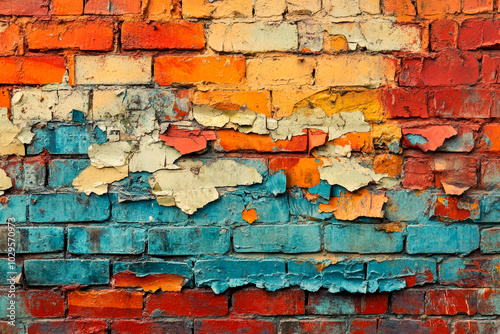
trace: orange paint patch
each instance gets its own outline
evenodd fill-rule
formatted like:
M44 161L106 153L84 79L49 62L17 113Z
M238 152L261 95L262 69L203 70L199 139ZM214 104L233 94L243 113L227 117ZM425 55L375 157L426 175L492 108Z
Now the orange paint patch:
M219 130L217 133L218 139L215 145L215 149L221 151L229 151L252 150L263 152L307 152L307 136L296 136L289 140L281 140L273 141L272 137L266 135L262 135L251 133L247 134L232 130Z
M272 158L270 161L270 170L275 171L284 170L287 180L287 187L289 188L295 186L303 188L308 188L320 184L320 176L318 168L323 164L320 160L313 158L296 158L285 157L281 158Z
M383 154L375 156L372 169L377 173L382 174L387 174L391 177L395 177L401 175L402 171L403 158L399 155L387 154Z
M313 148L324 145L326 142L328 134L320 130L309 129L307 130L308 146L308 153L310 153Z
M331 144L344 147L350 145L352 151L367 152L372 152L373 150L372 142L371 137L371 132L364 132L362 133L348 133L328 143Z
M202 131L198 129L188 130L178 129L173 126L163 134L158 137L165 142L169 146L173 147L179 151L182 155L186 154L200 151L206 148L207 144L207 141L216 139L215 131Z
M250 224L251 224L256 221L259 217L259 215L256 211L255 209L244 209L242 212L242 218Z
M145 291L155 292L160 289L163 291L177 292L181 291L182 287L189 281L183 276L172 274L152 274L142 277L137 277L134 272L127 271L115 274L111 283L113 287L136 288L140 287Z
M7 89L0 89L0 108L5 108L10 109L10 91Z
M319 204L319 212L333 212L335 217L340 220L353 220L359 217L365 217L382 218L384 213L382 209L384 204L388 200L384 193L379 194L370 192L366 189L362 189L355 192L341 192L340 196L331 198L328 204Z
M267 117L271 117L271 99L269 91L209 91L205 92L199 91L194 94L193 104L200 105L207 105L220 110L238 110L242 108L246 108L257 113L263 114Z

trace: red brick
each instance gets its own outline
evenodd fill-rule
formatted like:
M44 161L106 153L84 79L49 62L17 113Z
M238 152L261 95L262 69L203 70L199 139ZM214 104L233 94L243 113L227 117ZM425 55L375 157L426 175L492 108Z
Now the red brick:
M47 15L49 6L49 0L25 0L21 1L17 0L4 0L0 2L0 15L30 16L40 16Z
M84 4L84 0L52 0L52 4L51 9L53 14L56 15L81 15L83 12Z
M488 12L493 10L493 0L463 0L463 12L469 14L473 14L477 13Z
M288 289L271 292L260 289L251 288L251 289L240 290L235 292L232 297L232 301L233 305L232 312L240 314L283 315L299 315L305 313L305 292L299 289Z
M500 302L499 304L500 296L500 289L484 288L486 289L481 289L477 291L477 310L478 314L485 315L500 315Z
M351 322L350 330L349 334L370 334L377 333L378 321L377 319L353 319Z
M337 294L332 294L326 290L322 290L315 293L310 293L309 296L307 309L310 314L382 314L386 312L388 308L388 293L364 294L349 294L345 293Z
M4 88L0 89L0 108L5 108L10 109L10 90L8 89L2 89Z
M0 333L5 334L24 334L25 332L23 328L25 327L21 324L17 324L17 327L12 326L8 321L0 321Z
M309 333L320 334L345 334L347 326L346 322L342 320L333 320L321 319L315 318L317 319L305 320L299 320L295 319L291 320L282 320L280 323L280 334L305 334Z
M393 313L398 314L414 314L416 315L424 313L424 298L425 292L422 290L410 290L406 289L408 290L403 290L392 293L391 297L392 301L392 309Z
M490 90L478 88L452 88L434 91L429 97L429 110L431 114L436 117L449 118L464 118L468 119L473 118L489 118L491 106L493 103L493 92Z
M110 21L95 20L95 21L52 22L48 21L40 21L28 26L27 39L28 48L36 50L67 49L88 50L109 51L113 49L114 29L114 23Z
M6 25L0 24L0 56L7 56L12 55L16 53L16 51L22 51L22 34L19 26L13 23L9 24L5 23Z
M320 184L320 176L318 168L321 164L317 159L313 158L285 157L279 157L277 158L271 158L269 162L269 167L271 171L276 172L282 170L285 172L287 183L287 189L295 186L303 188L309 188L314 186Z
M430 46L433 51L440 51L444 50L448 48L452 48L456 47L457 43L458 31L458 25L456 22L449 20L443 19L432 22L430 26Z
M33 317L43 318L64 317L65 311L64 298L62 294L54 291L46 290L29 290L25 292L20 292L20 295L25 299L28 306L29 312Z
M418 190L421 189L425 189L434 186L434 175L431 162L428 160L423 159L407 158L404 164L404 172L403 187L405 188Z
M449 334L450 333L449 329L448 324L445 319L439 318L430 318L426 320L411 320L407 319L403 320L395 319L380 319L377 333L390 334Z
M461 9L461 5L459 1L453 0L417 0L417 10L419 14L424 15L448 14L458 13Z
M453 315L462 314L473 315L477 313L476 304L476 290L470 289L436 289L426 291L425 302L426 306L425 313L429 315Z
M185 290L181 292L164 292L151 294L146 297L146 301L145 312L151 316L185 316L196 317L213 316L222 316L228 314L228 299L226 295L217 295L210 291L198 290Z
M245 67L246 65L244 57L219 56L200 56L196 57L186 56L165 56L156 58L154 67L155 79L160 85L169 85L173 83L196 83L200 82L223 83L239 83L245 76Z
M440 52L435 58L426 58L424 59L419 83L424 86L441 86L448 85L473 84L477 82L479 78L479 66L478 61L472 54L459 52L454 50Z
M455 285L459 287L487 287L496 285L495 281L497 281L496 277L498 273L496 269L492 264L492 260L487 258L465 258L458 261L455 259L450 259L449 262L440 263L440 272L447 274L446 280L441 277L440 282L443 285Z
M496 20L480 19L472 19L463 22L459 30L458 45L461 50L474 50L484 48L491 48L500 45L500 21Z
M479 205L480 205L478 198L471 198L463 196L441 195L437 195L434 205L434 211L432 215L440 221L446 222L450 222L479 219L480 215Z
M482 151L489 152L500 152L500 124L496 123L492 123L484 125L483 130L483 134L481 140L480 147Z
M393 88L395 89L390 89L385 92L385 109L388 110L388 118L407 118L412 117L427 118L429 117L428 110L428 103L427 92L424 90L413 90L401 88Z
M500 83L500 57L497 57L488 55L484 55L482 61L482 81L485 83Z
M238 319L207 319L195 320L195 334L236 334L244 333L247 334L273 334L277 333L274 321L270 320Z
M203 23L183 22L166 22L162 23L158 22L149 23L139 22L124 22L122 26L121 41L124 49L189 49L196 50L203 49L205 45L204 28Z
M478 320L459 320L454 323L454 334L495 334L500 332L500 321L496 320Z
M128 14L140 13L141 9L141 0L90 0L85 3L84 13L87 14L117 15Z
M2 70L0 73L0 83L5 84L38 84L61 83L66 70L65 61L63 57L55 56L35 56L31 57L8 57L0 58L0 67Z
M115 290L81 291L77 291L68 292L68 308L70 316L95 317L128 318L136 318L141 317L143 304L143 292L131 292Z
M80 334L106 334L107 325L104 321L98 320L77 320L72 319L72 320L43 321L34 322L29 325L27 334L71 333Z
M192 334L192 328L188 321L160 321L156 322L148 321L120 320L118 321L114 321L111 326L111 334L131 334L148 333L152 334L157 333L188 334Z
M443 183L454 185L456 186L473 188L477 187L477 172L479 167L479 163L476 159L460 156L447 156L442 158L436 158L434 167L435 175L435 185L439 188L443 188Z
M408 58L402 60L401 71L399 77L399 86L415 86L419 85L420 77L421 72L423 67L423 58Z

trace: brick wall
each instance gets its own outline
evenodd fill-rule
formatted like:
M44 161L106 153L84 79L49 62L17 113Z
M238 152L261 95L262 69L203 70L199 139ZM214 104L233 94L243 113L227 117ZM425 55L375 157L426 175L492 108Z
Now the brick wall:
M500 53L499 3L492 0L4 0L0 2L0 333L16 333L170 333L357 333L499 334L500 330L500 196ZM15 324L9 309L15 303ZM15 262L8 259L14 248Z

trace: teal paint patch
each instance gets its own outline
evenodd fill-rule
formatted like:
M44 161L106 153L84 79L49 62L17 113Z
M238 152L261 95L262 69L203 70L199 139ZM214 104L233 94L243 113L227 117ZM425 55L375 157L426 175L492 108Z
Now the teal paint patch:
M151 192L151 188L148 181L151 176L151 174L147 172L137 172L135 173L130 173L128 177L125 178L110 185L110 193L114 193L116 198L118 202L133 201L150 200L154 200L155 198Z
M90 160L86 159L54 159L49 163L48 170L48 188L70 187L74 179L85 169L90 166Z
M10 196L5 196L0 204L0 224L7 224L8 219L14 219L13 223L23 223L27 221L28 196L22 195L14 195Z
M495 194L484 195L481 201L481 211L482 213L481 222L490 223L496 223L500 222L500 195Z
M46 253L62 251L64 247L64 228L60 227L16 227L14 231L15 249L16 253ZM0 229L0 253L8 253L8 228L6 227Z
M217 200L206 205L202 208L198 210L192 215L190 216L190 220L199 224L218 223L222 224L233 223L241 223L245 222L242 217L242 213L245 207L244 199L240 196L228 193L222 196Z
M439 283L445 285L456 285L462 287L487 287L498 286L498 282L500 281L500 274L497 269L500 265L500 259L476 258L451 258L443 261L439 264Z
M480 238L478 225L453 225L447 226L436 223L432 225L411 225L407 227L407 252L410 254L458 254L465 255L479 248Z
M68 252L76 254L141 254L145 250L146 233L144 229L129 227L84 227L79 226L75 227L68 227Z
M281 196L277 197L263 197L247 202L245 207L247 210L251 209L255 209L258 215L257 222L272 223L282 223L289 222L290 218L289 214L290 210L287 196Z
M168 222L170 223L186 221L188 216L176 207L167 207L159 205L156 200L142 201L136 201L118 202L118 194L109 194L112 204L112 218L118 222Z
M109 260L88 260L66 259L58 259L56 260L29 260L25 261L25 273L28 284L32 286L44 286L67 285L77 284L86 285L109 284Z
M498 228L494 228L484 229L481 232L481 249L482 253L490 254L489 253L495 254L500 253L500 228L496 227Z
M0 281L0 286L3 285L7 285L9 284L7 280L7 278L16 276L20 273L22 272L22 267L15 263L10 261L7 259L0 259L0 276L6 279L4 279Z
M429 140L421 135L415 134L408 134L404 136L410 143L413 146L420 145L424 145L429 142Z
M428 219L428 211L431 204L432 197L432 193L427 191L422 192L399 190L391 190L386 193L388 200L386 207L384 217L391 221L422 221Z
M151 228L148 233L149 247L149 254L158 255L193 255L216 254L224 254L230 250L230 234L228 229L215 227L172 227L170 228Z
M292 191L289 197L290 216L300 220L313 218L323 220L331 218L333 215L333 213L324 212L322 213L319 212L319 207L320 201L313 202L309 202L306 198L304 198L300 189L296 189Z

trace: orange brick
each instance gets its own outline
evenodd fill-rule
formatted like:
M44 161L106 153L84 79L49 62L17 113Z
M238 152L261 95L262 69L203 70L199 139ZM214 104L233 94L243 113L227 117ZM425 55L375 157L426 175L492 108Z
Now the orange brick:
M500 124L486 124L483 129L483 134L481 142L481 147L483 151L496 152L500 152Z
M320 174L318 168L322 163L314 158L279 157L270 159L270 169L275 172L281 170L285 172L288 188L295 186L307 188L320 184Z
M375 156L373 166L372 168L376 173L387 174L391 177L395 177L401 175L402 169L402 165L403 161L402 157L398 155L388 154L383 154Z
M307 152L307 136L295 136L290 140L281 140L273 141L272 137L265 135L254 134L252 133L247 134L232 130L219 130L217 133L218 139L215 148L220 151L231 151L252 150L260 152Z
M200 82L223 83L239 83L245 76L245 57L217 56L201 56L197 57L181 56L164 56L156 58L154 67L155 81L162 85L169 85L173 83L196 83Z
M397 18L406 17L410 18L416 16L416 11L414 6L411 0L384 0L384 13L396 16Z
M161 23L157 22L149 24L142 22L124 22L122 26L122 31L121 38L123 49L203 49L205 45L205 40L203 23L179 22L169 22Z
M365 132L363 133L348 133L328 143L331 144L344 147L348 145L351 145L351 150L356 151L371 152L373 149L371 137L371 132Z
M147 4L146 12L149 20L155 20L159 21L164 20L171 20L174 9L174 5L172 0L149 0Z
M0 89L0 108L6 108L10 109L10 91L7 89Z
M141 9L141 0L89 0L85 5L84 10L85 14L91 14L114 15L129 14L140 13Z
M493 0L463 0L463 12L469 14L473 14L477 13L488 12L493 10Z
M13 55L18 49L22 47L22 35L20 29L17 25L13 24L0 24L0 55L3 56Z
M81 21L61 23L57 22L40 21L28 26L27 40L29 49L41 50L54 49L68 49L91 50L108 51L112 50L114 33L113 28L113 22L98 20L85 22Z
M66 69L64 57L54 56L42 56L38 57L34 56L32 57L8 57L0 58L0 67L2 70L0 73L0 83L5 84L38 84L61 83Z
M141 317L143 304L143 292L132 292L112 290L88 291L85 292L76 290L68 293L68 308L70 316L99 317L128 318L136 318Z
M193 104L202 105L207 105L222 110L238 110L245 107L257 113L263 114L268 117L271 117L271 102L270 91L207 91L206 92L198 91L194 94Z
M461 5L460 1L454 0L417 0L417 6L419 14L424 15L449 14L458 13L461 9Z
M83 12L84 4L84 0L52 0L52 13L55 15L81 15Z

